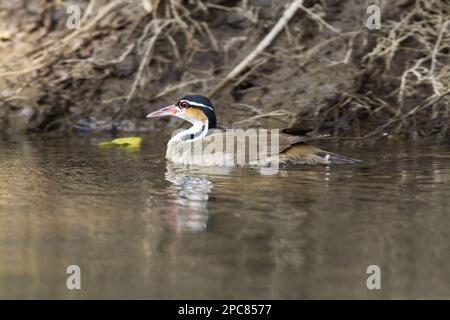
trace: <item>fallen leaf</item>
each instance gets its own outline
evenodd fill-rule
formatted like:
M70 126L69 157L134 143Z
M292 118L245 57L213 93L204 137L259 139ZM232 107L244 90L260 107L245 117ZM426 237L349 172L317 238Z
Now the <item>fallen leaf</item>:
M98 143L98 147L103 148L110 148L116 146L121 146L129 148L139 148L142 141L142 138L138 137L124 137L122 138L118 138L110 141L106 141Z

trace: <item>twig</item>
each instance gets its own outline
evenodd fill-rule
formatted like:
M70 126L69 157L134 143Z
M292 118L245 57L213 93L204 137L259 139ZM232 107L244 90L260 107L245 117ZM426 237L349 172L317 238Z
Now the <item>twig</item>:
M256 48L229 73L214 89L210 91L209 96L212 97L233 79L243 71L255 58L257 56L266 49L284 28L285 26L292 17L303 3L303 0L293 0L290 6L286 9L281 17L269 33L259 43Z
M148 42L145 52L140 64L139 68L132 86L130 91L127 97L126 103L128 104L132 98L134 94L141 79L143 71L150 61L151 56L150 55L151 52L158 37L164 28L172 22L167 20L168 21L164 21L161 25L157 24L156 25L155 33L154 34L150 39ZM153 23L154 21L150 22Z
M317 21L328 29L334 33L339 33L340 31L340 30L332 26L325 21L318 15L313 12L308 8L307 8L302 5L300 5L300 8L312 17L312 19L316 20Z
M431 55L431 64L427 78L429 79L432 85L435 95L439 95L440 93L440 89L442 89L442 84L438 81L436 79L434 75L437 59L437 55L440 49L440 45L444 34L446 31L447 27L450 23L450 20L447 20L443 25L440 31L435 45L433 49L433 51Z
M68 43L81 34L93 28L111 12L121 8L128 4L123 0L119 0L110 3L102 9L96 17L82 28L75 31L63 38L61 41L62 44L66 44Z
M61 60L60 63L91 63L95 65L100 67L110 65L118 64L123 62L127 56L131 53L135 46L135 43L130 43L126 48L122 54L117 58L109 60L101 59L96 59L92 57L85 59L69 59Z
M81 34L93 28L112 11L117 10L129 4L123 0L119 0L111 3L103 8L97 16L84 27L71 33L65 37L59 42L55 46L56 48L60 48L66 45L75 38ZM46 55L36 58L36 62L40 62L38 61L46 59L48 60L31 67L23 69L12 71L7 71L0 74L0 78L4 77L15 76L26 74L43 68L56 62L52 59L50 59ZM47 49L45 53L51 48L53 43L42 46L44 50Z
M96 4L96 0L91 0L87 6L84 13L82 18L82 22L85 22L88 17L92 14L92 11L94 7Z
M396 122L405 120L408 116L414 115L418 112L431 106L437 103L442 99L449 94L450 94L450 89L445 92L439 96L425 104L417 106L401 117L399 116L395 117L382 126L376 128L368 133L363 137L360 139L366 139L372 137L382 131L389 127Z
M19 70L12 71L8 71L0 73L0 78L5 77L13 76L17 76L35 71L40 69L48 65L50 63L42 63L42 64Z
M282 120L277 118L278 117L288 116L291 120L290 122L289 120L290 126L295 122L295 116L296 115L291 112L284 109L280 109L278 110L273 111L266 113L264 113L258 112L258 114L249 118L234 122L233 124L235 125L245 123L250 123L262 118L269 118L273 117L273 118L282 122L286 122Z

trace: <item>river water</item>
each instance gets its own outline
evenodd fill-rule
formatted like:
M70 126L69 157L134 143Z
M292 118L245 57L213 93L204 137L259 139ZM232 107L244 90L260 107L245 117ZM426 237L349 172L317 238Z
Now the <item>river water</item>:
M122 149L99 149L96 144L111 137L30 137L1 138L0 143L0 298L57 298L68 299L91 298L250 298L288 299L335 298L450 298L450 145L442 146L380 143L362 146L343 144L329 145L327 149L364 160L364 165L305 166L280 170L275 176L262 175L255 169L218 169L174 167L165 162L165 137L147 135L140 150ZM66 268L75 264L81 269L81 290L68 290ZM368 290L367 285L367 268L372 265L380 267L381 289Z

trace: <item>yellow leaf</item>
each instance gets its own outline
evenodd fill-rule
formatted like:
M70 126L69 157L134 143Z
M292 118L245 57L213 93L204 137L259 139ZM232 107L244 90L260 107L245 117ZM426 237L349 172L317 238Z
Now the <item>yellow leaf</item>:
M111 141L106 141L98 143L98 147L103 148L109 148L115 146L122 146L132 148L139 148L142 141L142 138L138 137L126 137L122 138L118 138Z
M111 141L111 143L118 145L125 145L136 146L140 146L140 144L142 140L142 138L138 137L126 137L122 138L118 138Z

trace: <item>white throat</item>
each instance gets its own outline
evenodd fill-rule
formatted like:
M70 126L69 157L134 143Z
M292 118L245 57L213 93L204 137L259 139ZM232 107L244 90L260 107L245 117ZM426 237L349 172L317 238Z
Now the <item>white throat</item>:
M192 142L196 141L205 137L208 132L208 121L203 122L201 121L190 121L193 125L189 129L179 132L172 137L169 141L168 143L168 147L169 147L175 144L187 141Z

